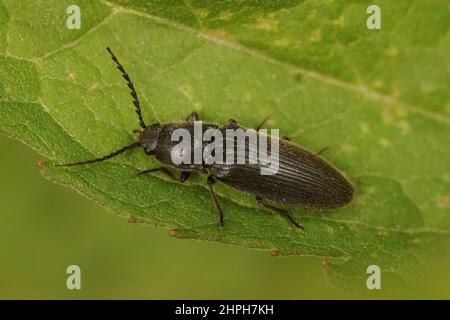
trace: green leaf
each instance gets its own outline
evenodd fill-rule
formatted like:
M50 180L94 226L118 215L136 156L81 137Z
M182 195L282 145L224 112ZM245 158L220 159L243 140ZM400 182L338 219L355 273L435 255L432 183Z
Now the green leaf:
M163 2L118 1L106 2L76 1L81 9L81 30L70 30L65 27L67 1L47 1L30 5L28 1L0 1L0 131L26 143L49 160L41 173L50 180L71 187L117 214L146 224L174 229L177 237L208 240L267 250L282 255L310 255L337 258L324 265L331 280L342 287L366 291L367 265L379 265L384 275L383 288L392 288L411 280L416 268L431 268L430 258L448 253L450 241L450 59L449 11L446 1L377 1L382 10L382 30L368 30L365 26L367 2L261 1L257 6L238 1L196 3L189 1L168 5ZM323 156L345 174L356 187L356 199L348 208L320 213L291 208L292 213L305 227L305 232L295 230L285 219L262 210L251 197L221 185L217 189L225 214L225 229L218 228L217 215L202 175L183 184L175 183L160 175L135 177L136 171L157 166L157 162L137 150L100 164L61 169L52 164L89 159L109 153L132 142L138 125L127 88L103 48L111 46L132 77L140 95L145 121L163 123L180 120L192 111L198 111L204 121L221 124L232 118L249 127L255 127L267 114L271 116L270 126L291 137L294 142L313 150L330 147Z

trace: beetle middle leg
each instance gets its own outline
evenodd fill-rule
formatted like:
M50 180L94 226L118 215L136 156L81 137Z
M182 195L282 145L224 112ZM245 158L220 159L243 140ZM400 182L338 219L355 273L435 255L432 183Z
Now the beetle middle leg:
M255 130L258 132L264 125L269 119L271 119L270 115L269 117L268 115L267 118L266 116L260 124L259 124ZM282 136L282 140L290 141L291 139L287 136Z
M190 172L188 171L182 171L179 177L177 177L165 167L161 167L157 168L149 169L136 173L136 176L138 176L151 173L160 171L161 172L172 179L179 182L184 182L189 178L190 174Z
M304 227L300 224L295 221L288 212L288 211L283 209L272 206L267 204L262 201L264 200L262 197L258 196L256 196L256 201L264 207L272 211L286 216L294 226L303 230L304 230Z
M208 189L209 187L210 192L215 204L217 209L219 213L219 221L220 227L223 227L224 225L223 211L219 203L216 195L212 187L213 184L216 183L216 180L213 175L209 175L207 179Z

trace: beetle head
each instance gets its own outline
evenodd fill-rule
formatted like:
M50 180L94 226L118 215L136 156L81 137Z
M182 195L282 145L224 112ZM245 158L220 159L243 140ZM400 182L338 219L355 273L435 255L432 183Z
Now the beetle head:
M156 147L158 142L158 138L161 130L161 127L159 123L156 123L146 127L145 128L141 133L139 137L139 142L147 154L152 154Z

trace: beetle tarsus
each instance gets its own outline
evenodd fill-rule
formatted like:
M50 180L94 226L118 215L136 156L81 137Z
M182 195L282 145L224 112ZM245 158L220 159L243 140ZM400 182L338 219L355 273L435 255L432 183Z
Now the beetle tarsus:
M207 181L208 187L217 209L219 213L219 223L220 227L224 227L224 216L223 211L219 203L216 195L212 187L213 184L216 183L214 176L210 175L209 177L208 175Z
M256 201L264 207L272 211L286 216L295 227L300 229L304 231L304 227L300 224L295 221L292 217L287 210L286 210L269 205L263 202L264 199L262 197L258 196L256 196Z

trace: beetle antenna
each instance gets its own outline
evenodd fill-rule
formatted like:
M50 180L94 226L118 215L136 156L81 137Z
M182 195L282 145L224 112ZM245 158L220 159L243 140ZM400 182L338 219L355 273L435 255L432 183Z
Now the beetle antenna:
M140 142L135 142L118 150L105 156L98 158L90 160L80 162L65 164L58 164L55 166L62 167L67 167L80 165L97 163L114 157L125 152L126 151L137 147L141 145Z
M111 47L107 47L106 49L109 53L110 54L112 59L116 65L118 70L122 73L123 78L125 79L130 90L130 95L132 96L133 100L134 107L139 119L140 126L145 129L146 127L145 123L142 116L141 111L140 103L135 89L133 83L124 68L110 48Z

